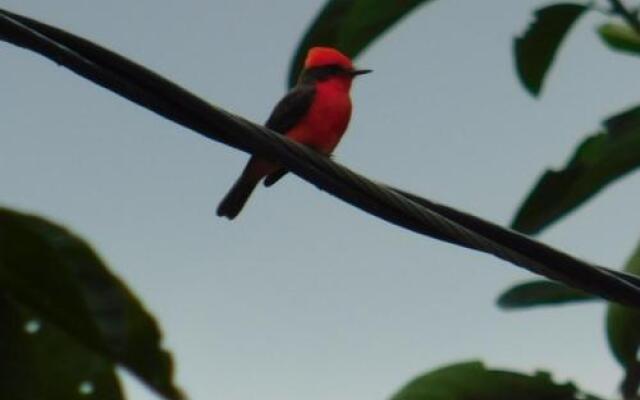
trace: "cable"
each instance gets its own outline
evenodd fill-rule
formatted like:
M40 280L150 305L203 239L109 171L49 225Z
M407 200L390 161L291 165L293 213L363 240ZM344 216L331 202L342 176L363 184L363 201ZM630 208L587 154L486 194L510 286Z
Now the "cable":
M261 126L209 104L163 77L111 51L70 33L23 16L0 10L0 39L34 51L68 68L82 76L162 116L212 139L244 151L277 161L299 176L327 192L375 216L418 233L451 243L490 254L533 272L582 290L622 304L640 307L640 279L630 275L587 263L561 251L476 217L406 192L379 184L346 168L330 159Z

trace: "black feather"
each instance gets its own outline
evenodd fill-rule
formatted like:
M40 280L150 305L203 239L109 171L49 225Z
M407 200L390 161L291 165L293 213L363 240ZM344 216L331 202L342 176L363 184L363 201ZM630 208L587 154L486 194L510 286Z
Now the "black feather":
M307 113L312 103L315 96L315 87L311 84L300 84L294 88L278 102L264 126L279 133L284 134L295 126Z
M312 81L308 83L300 83L289 92L275 107L265 125L268 128L278 133L285 134L297 124L307 113L312 103L315 96L315 87ZM264 183L267 187L273 185L287 173L285 169L281 169L266 177Z

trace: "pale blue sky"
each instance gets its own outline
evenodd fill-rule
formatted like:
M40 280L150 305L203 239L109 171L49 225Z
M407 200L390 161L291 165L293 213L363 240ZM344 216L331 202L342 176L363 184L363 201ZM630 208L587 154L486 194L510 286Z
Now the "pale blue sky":
M0 42L0 103L3 130L0 148L1 204L51 217L87 238L157 317L177 363L177 380L193 399L369 400L386 398L415 374L461 360L480 357L490 365L530 372L541 367L603 395L612 395L621 373L605 347L602 305L585 305L520 313L503 313L493 305L499 292L514 282L534 277L498 259L422 237L368 216L291 175L270 190L259 189L239 218L232 222L215 217L215 207L247 160L244 154L205 139L120 98L33 53ZM562 50L540 102L529 97L516 83L511 54L512 37L525 28L538 1L492 1L457 0L428 3L381 39L357 60L358 66L376 70L353 85L354 117L335 159L368 176L506 224L543 167L562 165L583 135L596 129L603 118L640 101L636 81L639 59L614 54L601 45L592 29L602 16L590 16L581 21ZM256 121L263 121L284 92L287 66L301 35L323 2L316 0L136 2L113 0L108 2L5 0L1 7L48 22L99 42L167 76L217 105ZM544 241L601 264L616 267L623 263L638 239L637 200L640 196L640 175L632 174L542 236ZM143 387L127 378L129 398L143 400L155 398Z

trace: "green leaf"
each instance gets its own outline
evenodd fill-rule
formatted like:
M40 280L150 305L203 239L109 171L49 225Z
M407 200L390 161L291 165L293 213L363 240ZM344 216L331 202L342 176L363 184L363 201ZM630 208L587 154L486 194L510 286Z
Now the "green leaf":
M605 129L589 137L580 144L566 167L561 170L547 170L539 180L517 213L512 225L513 229L529 234L535 234L573 210L593 196L610 183L640 166L640 107L635 107L604 121Z
M329 0L309 27L297 49L290 68L289 79L289 86L295 85L305 57L309 48L317 45L335 47L347 55L354 58L374 40L405 16L422 4L431 0L382 1L374 0Z
M161 334L155 321L123 283L114 276L87 243L62 227L40 218L0 208L0 289L22 306L40 316L43 320L107 361L121 364L157 392L168 399L181 399L182 395L172 381L172 364L170 354L160 347Z
M517 73L522 84L532 95L537 96L541 91L546 74L554 59L562 41L571 27L583 13L587 9L584 5L568 3L561 3L538 9L535 13L535 20L530 25L524 35L515 39L514 44L514 52Z
M636 54L640 53L640 36L633 29L626 25L610 23L599 26L598 33L601 39L610 47L615 50Z
M94 353L63 332L53 325L48 323L11 299L6 295L0 293L0 399L23 400L41 399L52 400L120 400L124 398L112 363Z
M596 398L582 393L571 383L559 384L553 382L549 374L544 372L538 372L532 376L508 371L487 369L481 362L471 361L447 366L428 373L413 380L392 397L392 400L537 400L596 400Z
M638 351L640 347L640 311L613 303L609 303L606 320L607 336L610 349L616 359L625 369L626 373L626 377L622 387L625 395L627 387L631 386L631 392L635 393L637 388L633 388L632 381L640 379L640 364L637 358ZM625 266L625 271L638 275L640 275L640 242Z
M570 288L562 284L546 280L536 280L517 285L504 292L498 299L498 304L501 308L508 309L516 309L540 306L558 305L563 304L593 300L601 300L600 298L576 289Z

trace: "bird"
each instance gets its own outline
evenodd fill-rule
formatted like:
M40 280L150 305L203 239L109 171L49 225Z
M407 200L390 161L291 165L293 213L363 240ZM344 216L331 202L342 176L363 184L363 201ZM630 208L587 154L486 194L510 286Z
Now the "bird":
M349 124L352 108L350 93L352 82L355 77L372 72L368 69L356 69L351 59L335 48L318 46L310 48L305 59L304 65L296 85L277 103L265 124L267 128L279 133L320 153L329 156L338 144ZM286 169L277 163L253 155L246 165L240 176L220 203L217 209L217 215L231 220L237 217L259 182L264 178L264 185L268 187L274 184L287 173Z

